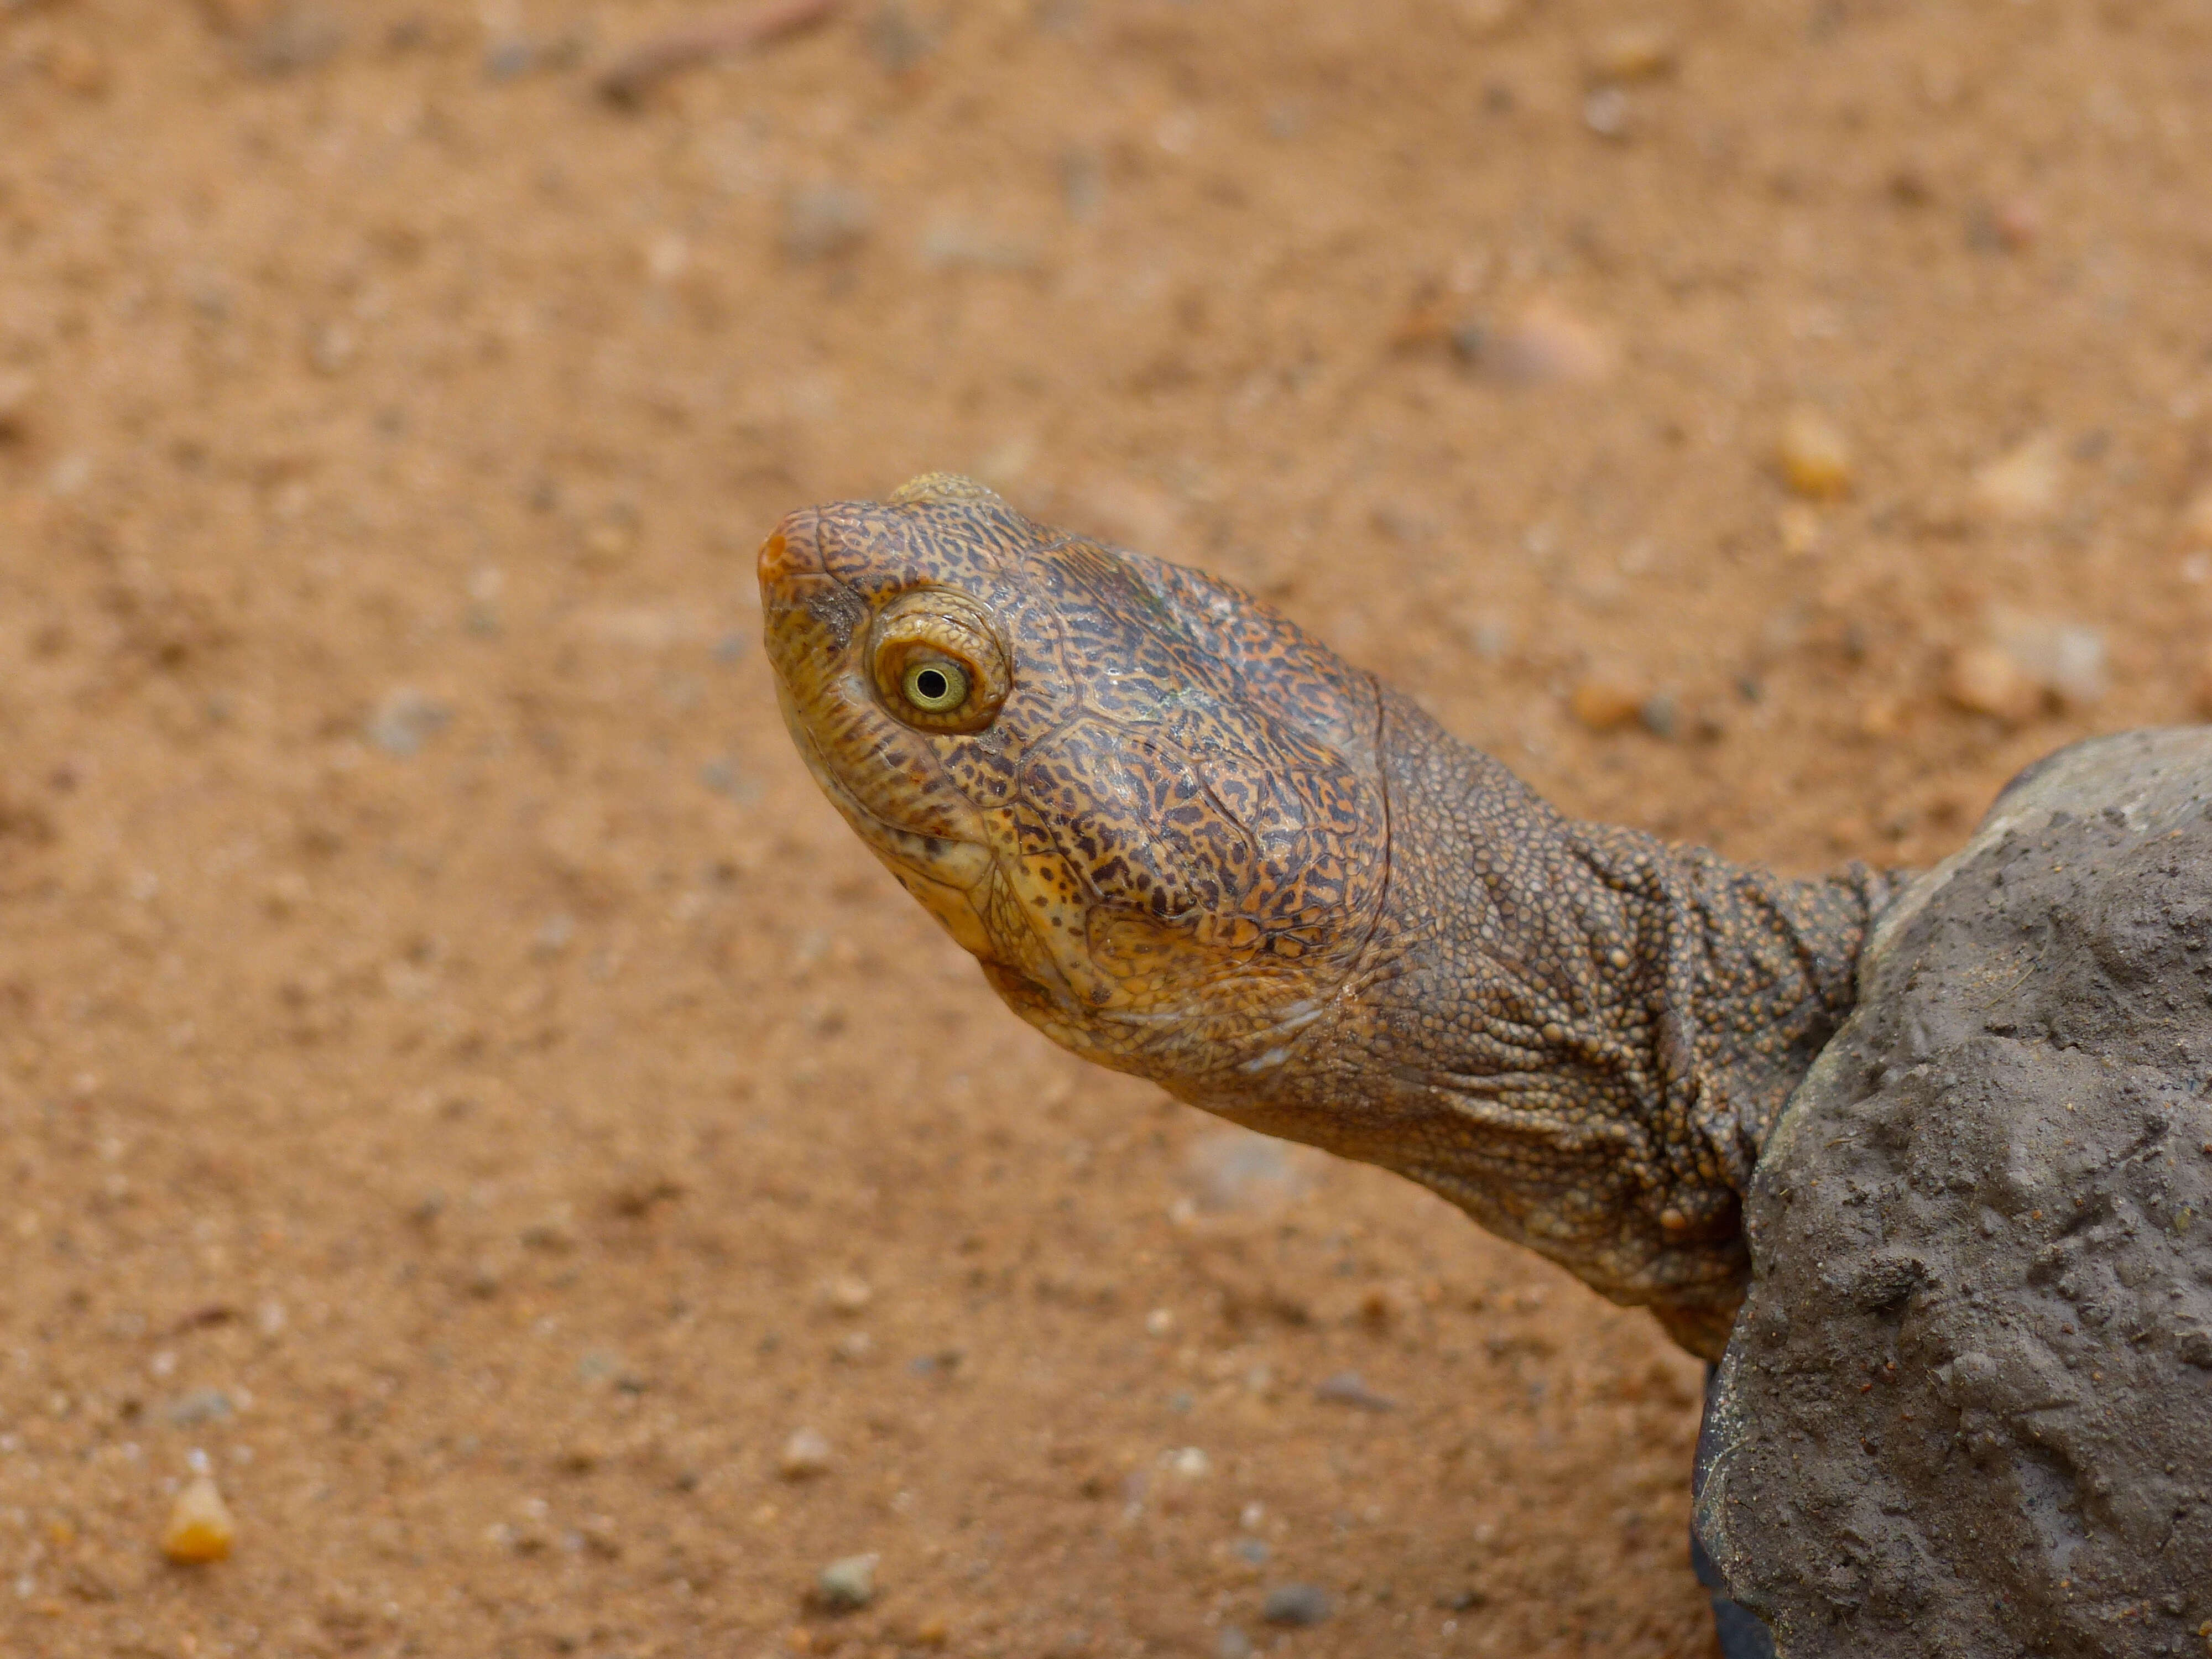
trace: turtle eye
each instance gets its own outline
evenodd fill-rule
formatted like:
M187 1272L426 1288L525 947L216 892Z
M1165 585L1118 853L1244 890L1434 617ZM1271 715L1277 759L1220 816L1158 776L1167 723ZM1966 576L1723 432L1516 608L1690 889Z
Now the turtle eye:
M872 634L873 676L878 693L886 711L909 726L931 732L966 734L980 732L992 724L1011 686L1007 654L988 608L968 595L951 589L924 588L898 596L878 617Z
M924 660L909 664L903 675L901 690L907 702L926 714L943 714L957 708L967 698L969 681L964 670L946 660Z

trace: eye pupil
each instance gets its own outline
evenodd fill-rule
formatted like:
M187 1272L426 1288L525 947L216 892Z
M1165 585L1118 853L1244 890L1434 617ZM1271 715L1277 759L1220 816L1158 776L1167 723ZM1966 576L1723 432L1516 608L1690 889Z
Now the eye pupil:
M930 661L911 665L903 676L902 688L907 701L917 709L930 714L942 714L957 708L969 697L968 675L958 666L942 661Z

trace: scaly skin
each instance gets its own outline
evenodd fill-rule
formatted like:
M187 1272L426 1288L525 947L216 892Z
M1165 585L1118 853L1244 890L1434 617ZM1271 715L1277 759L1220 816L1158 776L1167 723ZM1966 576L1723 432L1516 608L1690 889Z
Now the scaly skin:
M1034 525L978 484L930 474L881 503L844 503L791 514L759 555L768 644L787 724L818 782L876 854L972 954L1009 1006L1065 1047L1239 1122L1396 1170L1443 1194L1488 1228L1550 1256L1616 1303L1647 1305L1685 1348L1717 1358L1748 1276L1739 1197L1780 1106L1852 1005L1856 955L1895 879L1855 865L1825 880L1792 882L1626 829L1578 823L1555 813L1495 761L1455 741L1408 700L1343 661L1255 599L1198 573Z

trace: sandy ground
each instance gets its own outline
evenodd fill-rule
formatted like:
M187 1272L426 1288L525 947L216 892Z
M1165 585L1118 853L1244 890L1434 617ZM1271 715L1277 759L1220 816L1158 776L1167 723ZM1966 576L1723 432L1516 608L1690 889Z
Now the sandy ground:
M1136 1084L1085 1070L1017 1024L817 798L781 732L757 642L750 551L782 510L965 467L1032 510L1250 583L1513 764L1560 804L1792 867L1939 856L2020 763L2085 732L2193 717L2212 604L2212 8L2198 3L1154 0L854 3L812 31L673 76L617 108L595 78L689 15L671 0L272 6L258 0L0 3L0 1650L12 1655L1710 1655L1682 1546L1698 1370L1653 1330L1382 1175L1255 1149ZM198 1463L236 1516L231 1559L182 1569L157 1547L173 1495ZM877 1554L873 1604L839 1617L808 1601L825 1565ZM1326 1591L1332 1616L1297 1631L1263 1624L1262 1597L1291 1583ZM827 1468L785 1478L802 1430Z

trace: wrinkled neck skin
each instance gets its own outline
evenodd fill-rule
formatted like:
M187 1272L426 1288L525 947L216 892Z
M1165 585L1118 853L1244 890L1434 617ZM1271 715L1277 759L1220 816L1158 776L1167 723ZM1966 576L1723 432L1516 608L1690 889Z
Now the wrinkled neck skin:
M1897 880L1856 865L1820 881L1789 881L1630 830L1577 823L1557 814L1497 762L1456 742L1407 700L1382 691L1380 764L1389 805L1390 872L1370 946L1320 1019L1224 1087L1218 1075L1191 1099L1242 1122L1396 1170L1447 1197L1492 1231L1543 1253L1619 1304L1649 1305L1670 1334L1694 1354L1717 1359L1748 1279L1740 1196L1782 1104L1851 1007L1860 946Z

